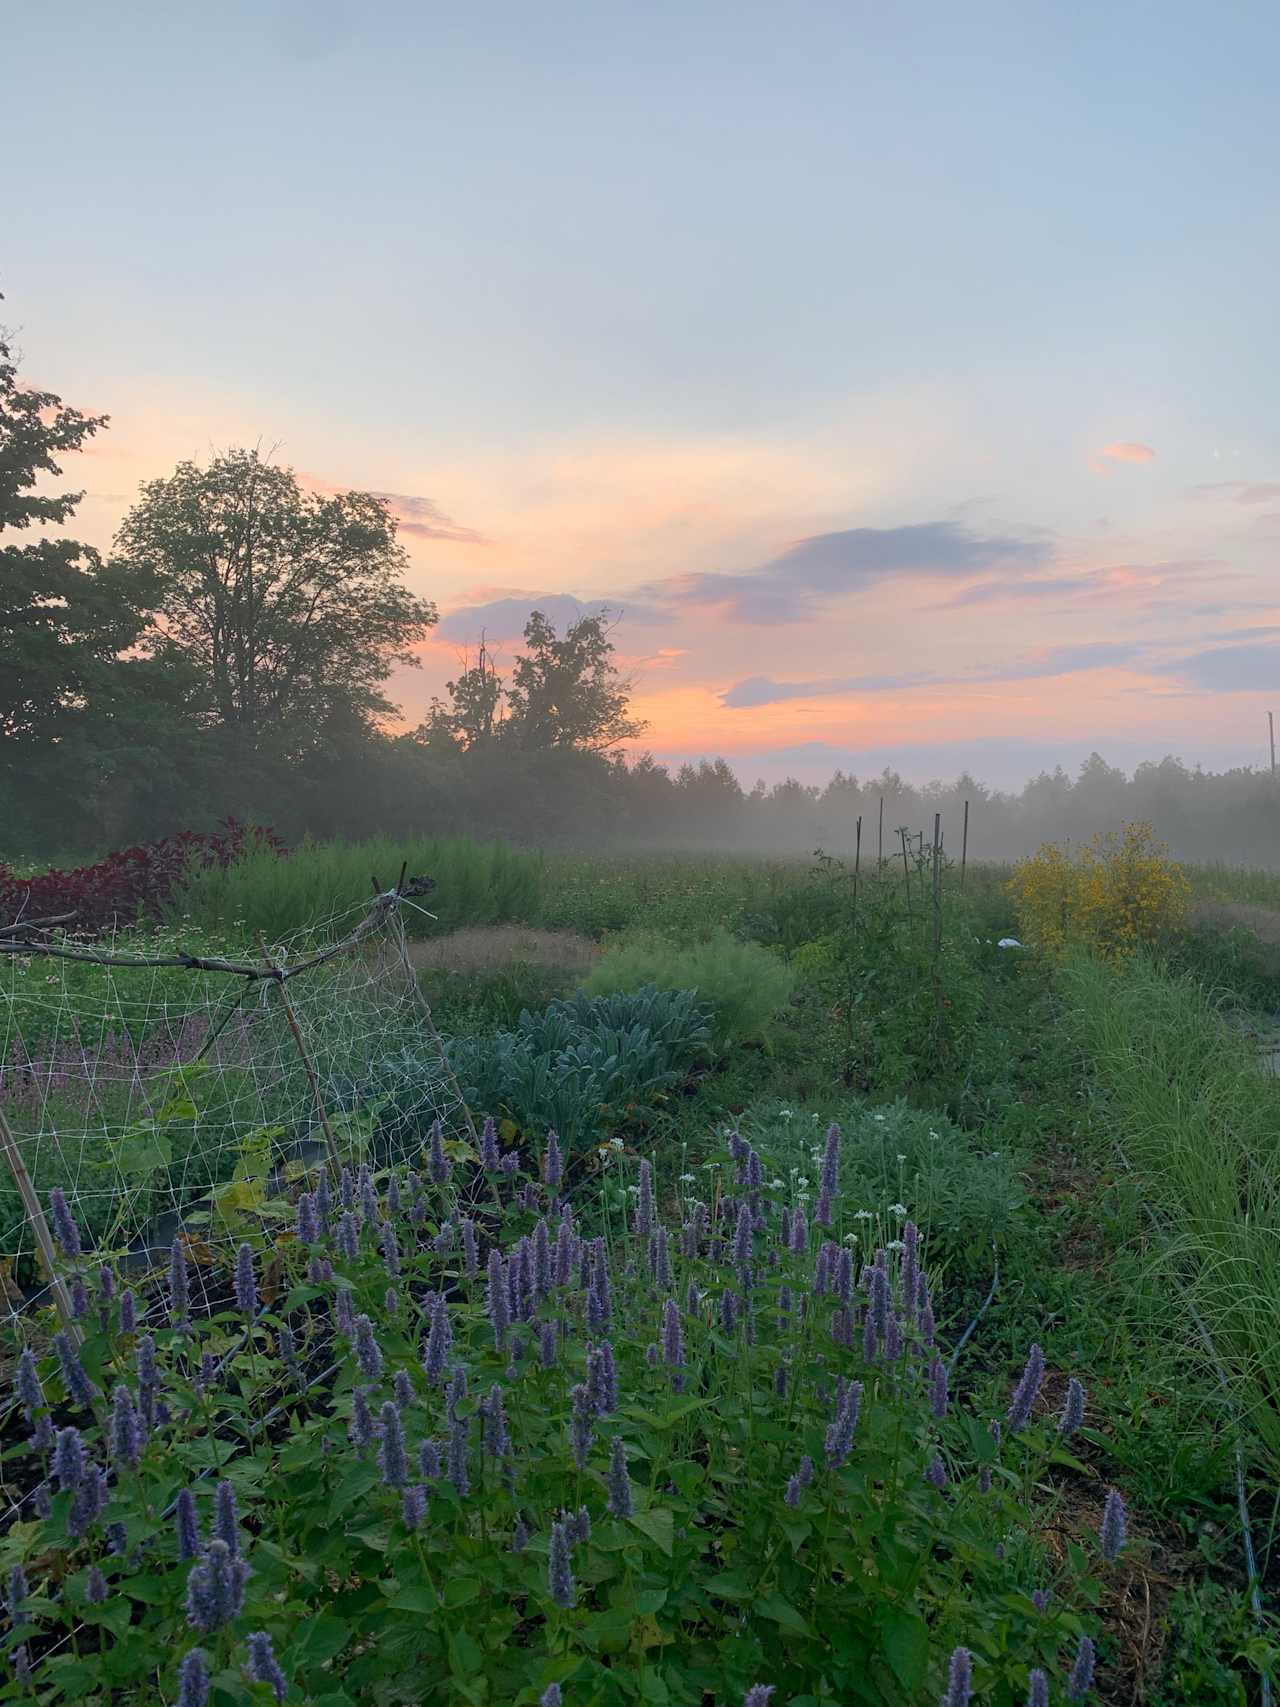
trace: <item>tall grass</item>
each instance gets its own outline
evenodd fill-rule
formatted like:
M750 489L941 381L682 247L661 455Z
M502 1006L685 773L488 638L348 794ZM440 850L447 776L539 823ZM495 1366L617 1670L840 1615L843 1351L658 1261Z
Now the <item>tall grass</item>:
M260 930L273 940L311 930L326 932L354 924L373 895L373 875L385 888L396 880L404 864L410 875L434 877L437 887L417 905L402 909L409 935L424 936L461 926L529 920L537 912L543 877L542 856L501 843L454 837L407 839L377 838L362 842L305 843L285 859L267 851L253 851L224 869L193 870L169 903L169 923L190 922L212 933L251 938Z
M1186 864L1183 868L1192 885L1193 893L1196 898L1242 903L1280 910L1280 871L1257 867L1232 865L1215 862L1200 864Z
M1204 1322L1235 1389L1236 1399L1275 1461L1280 1461L1280 1085L1262 1072L1250 1044L1224 1022L1218 1000L1191 977L1166 975L1145 959L1118 970L1078 957L1064 967L1062 977L1073 1029L1090 1058L1105 1108L1098 1129L1111 1135L1132 1168L1153 1217L1168 1234L1167 1257Z

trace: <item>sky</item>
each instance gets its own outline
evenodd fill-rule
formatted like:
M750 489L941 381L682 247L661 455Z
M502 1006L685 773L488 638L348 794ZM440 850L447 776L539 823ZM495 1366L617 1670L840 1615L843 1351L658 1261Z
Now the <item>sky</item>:
M1280 15L1272 4L864 4L851 0L412 4L346 0L66 4L11 19L1 148L9 162L0 285L27 379L112 422L66 473L87 490L75 532L105 548L142 482L236 444L261 443L309 484L386 493L412 561L411 582L442 611L419 670L398 672L392 689L411 725L483 632L502 663L535 605L560 621L607 606L649 750L669 761L725 754L746 780L897 768L916 781L970 770L999 787L1096 750L1125 767L1170 752L1214 768L1266 761L1266 710L1280 707L1280 319L1274 82Z

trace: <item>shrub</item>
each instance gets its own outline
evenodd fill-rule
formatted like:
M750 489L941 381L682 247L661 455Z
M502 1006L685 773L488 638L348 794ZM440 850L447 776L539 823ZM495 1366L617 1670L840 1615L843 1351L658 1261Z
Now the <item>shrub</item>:
M523 1012L515 1028L487 1036L452 1039L447 1054L469 1107L507 1116L522 1130L540 1135L553 1128L569 1150L580 1150L600 1124L611 1128L679 1082L710 1039L706 1014L690 992L648 990L594 999L583 994L552 1003L540 1013ZM379 1154L397 1153L428 1129L438 1108L438 1068L410 1048L375 1061L367 1075L336 1088L342 1107L372 1109Z
M0 865L0 924L70 914L75 915L67 928L80 934L135 924L144 914L158 920L175 891L181 890L193 873L223 873L234 863L252 855L269 865L279 865L285 847L273 830L227 818L218 833L182 832L162 840L121 850L92 865L69 870L54 870L22 878Z
M635 991L650 985L662 990L692 990L712 1012L716 1039L722 1043L766 1039L770 1020L790 1000L795 976L777 956L755 943L738 941L719 927L701 940L678 944L656 933L638 934L608 949L586 980L583 988L592 995Z
M171 918L186 918L208 931L235 931L252 937L261 931L274 940L298 933L331 928L338 919L354 924L372 895L371 878L390 886L406 865L409 875L434 877L436 886L422 903L403 907L402 918L410 936L428 936L469 924L496 924L530 917L536 908L542 869L540 856L499 842L482 842L463 837L436 837L399 841L388 837L353 843L303 843L285 863L253 850L228 866L194 871L174 894L169 910Z
M24 1358L14 1372L14 1412L31 1438L7 1452L18 1517L5 1538L6 1650L18 1677L6 1690L44 1702L174 1700L203 1701L207 1666L219 1701L373 1702L590 1702L738 1703L758 1684L785 1702L817 1698L892 1707L939 1699L950 1673L995 1707L1024 1702L1033 1668L1061 1677L1076 1650L1102 1574L1123 1540L1123 1511L1113 1503L1104 1535L1053 1560L1034 1537L1048 1516L1040 1491L1051 1460L1073 1462L1038 1393L1044 1362L1035 1346L1016 1388L1012 1369L972 1391L946 1376L915 1230L888 1210L896 1235L859 1263L793 1217L800 1205L754 1189L763 1162L738 1140L713 1207L666 1225L646 1166L626 1225L599 1239L561 1208L553 1185L495 1170L486 1182L497 1209L472 1220L448 1167L422 1159L434 1183L399 1176L394 1194L348 1176L341 1195L362 1213L299 1205L298 1237L239 1255L189 1286L180 1248L167 1281L146 1295L139 1339L87 1255L67 1278L91 1286L83 1348ZM187 1304L209 1293L212 1315Z
M1021 929L1028 939L1056 959L1072 945L1088 946L1108 959L1122 959L1169 936L1184 922L1191 890L1183 869L1168 857L1168 850L1154 839L1150 824L1129 823L1119 832L1099 833L1088 845L1074 850L1049 843L1016 867L1009 886L1016 901Z

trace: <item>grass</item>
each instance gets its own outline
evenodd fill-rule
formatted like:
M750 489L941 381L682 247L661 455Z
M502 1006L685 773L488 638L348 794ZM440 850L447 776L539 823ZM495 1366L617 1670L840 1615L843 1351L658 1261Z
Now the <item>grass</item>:
M1263 1075L1251 1043L1224 1022L1220 1000L1189 976L1170 976L1147 961L1116 970L1081 958L1067 964L1061 976L1072 1027L1092 1065L1106 1134L1133 1171L1140 1206L1151 1213L1165 1232L1161 1257L1173 1285L1185 1285L1231 1378L1239 1406L1276 1465L1280 1465L1280 1108L1275 1081Z
M168 908L168 923L188 922L206 931L252 942L259 931L274 940L315 932L338 933L356 924L373 893L373 878L385 888L397 880L403 865L411 876L432 876L437 887L419 903L406 906L402 914L409 936L423 937L464 925L474 926L533 920L538 910L543 870L542 856L504 844L451 837L399 841L384 837L356 843L305 843L283 859L266 850L251 853L228 867L193 871Z

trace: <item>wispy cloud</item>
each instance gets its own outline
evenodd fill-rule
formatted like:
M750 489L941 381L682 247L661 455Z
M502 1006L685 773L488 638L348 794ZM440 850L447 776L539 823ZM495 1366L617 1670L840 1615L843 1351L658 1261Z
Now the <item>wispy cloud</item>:
M541 611L560 633L584 616L606 613L650 625L665 624L670 620L664 613L638 606L629 599L582 600L571 594L514 592L496 590L499 596L463 605L447 613L434 631L436 637L450 641L475 642L483 635L496 644L519 639L533 610Z
M979 536L951 522L932 522L888 528L858 528L806 537L756 569L739 573L710 571L685 573L641 588L641 595L681 606L715 607L732 620L751 624L802 621L819 613L828 603L890 578L971 576L987 570L1039 567L1050 555L1042 540Z
M1118 642L1098 642L1049 648L998 664L956 674L924 672L892 676L868 676L785 682L755 676L736 683L720 696L725 708L746 709L792 700L905 690L922 686L949 687L1040 679L1122 666L1135 660L1139 649Z
M397 520L399 531L417 537L477 544L487 543L484 536L476 530L461 526L441 510L433 500L419 496L380 491L375 491L370 495L383 501Z
M1158 668L1158 673L1172 676L1203 692L1218 693L1280 691L1280 644L1260 642L1240 644L1201 650L1169 661Z
M1239 505L1250 506L1269 503L1280 499L1280 482L1247 482L1238 480L1200 484L1191 489L1195 496L1228 498Z

